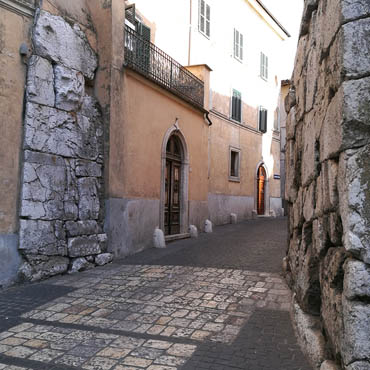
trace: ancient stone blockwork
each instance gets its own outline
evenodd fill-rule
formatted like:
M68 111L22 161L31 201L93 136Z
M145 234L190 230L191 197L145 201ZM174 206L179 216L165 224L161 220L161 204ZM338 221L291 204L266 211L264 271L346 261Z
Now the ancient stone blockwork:
M106 236L102 230L103 216L103 131L102 122L97 101L85 92L85 82L93 80L98 58L91 48L84 34L78 25L71 26L60 17L41 11L36 15L33 31L33 55L29 58L26 97L26 105L24 123L24 156L21 197L19 247L25 260L19 272L26 278L35 280L69 271L73 272L109 262L113 257L106 252Z
M323 334L325 347L314 361L318 369L325 357L335 362L337 367L352 370L370 370L370 139L370 2L366 0L306 0L293 79L293 88L286 99L287 121L287 176L286 197L289 202L289 221L290 241L285 265L288 279L294 291L298 309L319 318L317 332Z

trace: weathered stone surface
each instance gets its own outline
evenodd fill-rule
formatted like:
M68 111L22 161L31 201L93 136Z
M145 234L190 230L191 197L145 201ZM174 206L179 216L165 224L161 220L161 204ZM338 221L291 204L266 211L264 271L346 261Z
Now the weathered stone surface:
M342 301L343 279L344 269L343 271L343 266L346 256L345 248L330 248L321 263L320 268L321 305L321 314L328 342L335 358L341 354L341 343L343 330Z
M323 211L325 212L331 210L336 210L338 205L339 199L337 186L338 170L338 162L333 160L328 160L321 164L322 187L323 203Z
M370 50L370 45L368 41L370 33L370 23L368 19L360 19L353 22L350 22L342 26L343 34L342 32L343 42L343 63L344 73L350 78L366 75L370 70L370 61L368 57Z
M343 0L342 3L342 16L344 21L352 20L358 18L368 16L370 15L370 3L366 0L356 0L355 2L352 0Z
M60 254L62 255L66 254L66 242L62 235L58 234L58 226L56 222L36 220L20 220L19 248L27 253L35 254L56 255Z
M198 236L198 230L196 226L194 225L189 225L189 229L190 237L193 238L197 238Z
M366 263L370 265L370 211L368 205L370 201L370 193L368 185L370 174L370 163L368 159L370 155L370 144L357 151L348 151L341 155L339 165L339 191L342 195L340 198L340 208L342 219L344 235L343 236L343 241L345 248Z
M309 187L304 190L303 195L303 215L305 219L306 222L309 222L313 220L315 207L315 187L316 183L314 182L312 183L311 183Z
M212 222L209 220L205 220L204 231L207 233L211 233L213 231L212 228Z
M345 370L370 370L370 362L366 361L357 361L347 366L345 366Z
M102 253L107 251L107 247L108 239L107 234L103 233L97 235L98 242Z
M68 255L71 257L78 257L96 254L100 254L101 250L97 235L91 236L81 236L68 239Z
M22 281L29 281L32 279L32 275L33 273L31 265L27 262L24 262L19 268L18 272L18 276L21 282Z
M300 307L297 303L293 302L293 315L297 330L298 334L298 339L302 346L306 351L309 359L315 368L319 369L321 365L325 358L325 340L319 329L320 325L319 318L307 314L302 311Z
M29 60L28 65L27 84L26 97L29 102L37 103L53 107L55 103L54 84L54 78L53 67L49 61L36 55L32 55L32 56Z
M153 237L153 244L155 248L165 248L166 246L164 235L163 231L161 229L157 228L154 230Z
M79 218L82 220L94 219L98 219L99 215L100 208L100 204L98 192L98 183L96 179L88 177L90 178L82 178L78 179L78 183L79 203L78 205L79 209Z
M343 299L344 334L343 336L342 353L345 365L347 365L353 361L370 360L370 343L369 339L370 327L370 305L362 302L354 301L350 301L344 298Z
M95 162L84 160L77 160L76 163L76 176L81 177L101 177L102 175L102 166L99 164Z
M113 259L113 254L109 253L104 253L97 255L95 258L95 263L100 266L104 265L112 261Z
M97 66L97 58L90 46L84 34L81 30L78 25L74 25L73 29L62 17L52 15L45 11L41 11L37 19L33 34L33 43L36 54L68 67L82 72L87 78L92 79L94 76L94 72Z
M370 266L354 259L351 259L346 262L345 266L344 285L344 293L347 299L351 300L365 298L370 298Z
M332 361L327 360L325 361L321 364L320 370L340 370L338 366Z
M68 221L65 223L65 227L68 234L68 236L78 236L85 235L98 234L101 230L101 229L98 224L95 220L86 220L84 221Z
M36 264L32 266L34 271L35 271L32 278L32 281L35 281L63 273L67 271L69 262L69 259L65 257L55 256L53 257L48 257L46 261Z
M71 273L73 273L84 270L95 267L93 266L95 265L87 261L87 259L83 257L78 257L80 258L73 259L72 262L71 266L68 272Z
M84 94L84 86L85 82L82 73L60 65L56 65L54 69L55 81L55 89L56 93L55 100L55 104L56 108L62 109L68 111L77 111L81 106Z

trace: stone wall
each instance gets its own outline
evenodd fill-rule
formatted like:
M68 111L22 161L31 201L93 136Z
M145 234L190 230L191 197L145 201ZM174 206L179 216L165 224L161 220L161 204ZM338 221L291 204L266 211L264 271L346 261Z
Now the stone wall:
M306 0L291 90L286 100L287 120L286 169L287 176L286 197L289 203L289 232L290 238L285 265L288 280L295 294L295 311L302 311L296 318L309 314L316 324L311 325L319 345L314 362L317 369L342 368L348 370L370 370L370 163L370 6L369 0ZM306 345L312 348L312 337L306 336Z
M25 261L19 270L25 279L36 280L61 273L77 271L106 263L112 259L112 254L106 253L106 236L103 232L104 209L103 168L104 164L103 147L103 127L99 105L91 92L98 60L85 35L78 24L67 23L63 18L42 10L37 12L32 34L33 50L28 62L24 126L23 161L21 192L19 246Z

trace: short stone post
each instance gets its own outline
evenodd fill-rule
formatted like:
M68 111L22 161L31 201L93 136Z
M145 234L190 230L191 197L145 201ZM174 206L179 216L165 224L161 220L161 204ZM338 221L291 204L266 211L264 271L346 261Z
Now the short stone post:
M153 238L153 243L155 248L166 248L166 246L164 234L162 230L157 227L154 231Z
M237 215L235 213L231 213L230 216L230 223L232 224L236 224L237 222Z
M207 233L211 233L213 232L212 227L212 223L211 221L207 219L205 222L204 231Z
M197 238L198 236L198 231L196 226L194 225L190 225L189 228L190 237L193 238Z

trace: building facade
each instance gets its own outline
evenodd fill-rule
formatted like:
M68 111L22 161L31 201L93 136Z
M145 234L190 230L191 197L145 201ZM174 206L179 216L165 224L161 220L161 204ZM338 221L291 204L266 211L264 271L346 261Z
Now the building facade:
M217 225L250 218L254 215L282 215L280 188L280 143L278 118L280 45L289 34L258 0L237 0L227 10L215 1L163 1L167 16L151 1L138 0L134 2L91 0L33 2L1 0L2 50L1 73L5 76L1 110L4 131L1 161L1 191L9 196L1 198L1 284L5 285L19 277L35 280L61 273L78 271L108 262L114 256L122 257L152 246L155 229L163 230L167 240L189 236L189 226L193 225L202 231L207 218Z

